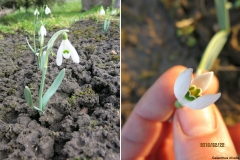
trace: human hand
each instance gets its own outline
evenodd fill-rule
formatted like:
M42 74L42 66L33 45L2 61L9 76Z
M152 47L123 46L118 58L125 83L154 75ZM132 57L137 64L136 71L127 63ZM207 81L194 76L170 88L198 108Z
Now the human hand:
M123 160L144 159L184 159L182 160L191 159L191 160L198 159L213 159L213 157L237 157L237 154L228 131L219 111L214 104L201 110L193 110L184 107L180 109L175 109L174 104L176 100L173 91L173 87L176 79L180 73L186 69L184 66L175 66L164 73L143 96L137 104L122 129L121 140L121 157ZM203 94L209 94L216 93L218 89L218 79L215 77L207 91ZM213 143L219 145L218 147L201 147L201 145L206 145L206 143ZM173 116L173 121L169 122L170 117Z

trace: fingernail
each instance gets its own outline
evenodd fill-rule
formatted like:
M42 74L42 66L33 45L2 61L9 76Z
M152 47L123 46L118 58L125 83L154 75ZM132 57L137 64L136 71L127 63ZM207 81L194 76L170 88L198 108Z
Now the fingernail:
M177 112L179 119L180 125L184 133L189 136L195 136L213 132L215 130L216 126L215 114L212 106L210 106L200 110L194 110L184 107L180 109L179 108Z

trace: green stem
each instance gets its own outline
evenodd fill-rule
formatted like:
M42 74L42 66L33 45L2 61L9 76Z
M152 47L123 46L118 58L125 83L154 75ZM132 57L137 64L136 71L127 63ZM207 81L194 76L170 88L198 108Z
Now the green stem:
M42 106L42 102L43 92L45 81L47 68L43 68L42 77L40 88L39 93L39 109L43 112Z
M39 58L39 67L41 63L42 50L44 41L44 37L45 36L41 37L40 47Z
M174 104L176 108L181 108L182 106L178 101L177 99Z

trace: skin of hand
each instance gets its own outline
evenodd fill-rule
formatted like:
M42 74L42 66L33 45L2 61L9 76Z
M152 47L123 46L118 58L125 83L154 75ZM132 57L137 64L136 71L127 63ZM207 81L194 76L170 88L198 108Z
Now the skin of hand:
M123 126L121 134L121 160L141 160L146 159L148 160L157 159L172 160L170 159L185 160L212 159L212 157L230 157L228 156L236 157L237 155L234 145L219 111L214 104L201 110L194 110L184 107L175 110L174 103L176 100L173 90L174 83L179 74L186 69L186 67L180 66L175 66L166 71L149 89L138 102L124 126ZM204 94L210 94L218 92L218 81L215 76L210 86ZM201 143L211 143L224 144L224 147L201 147ZM172 122L168 121L172 118Z

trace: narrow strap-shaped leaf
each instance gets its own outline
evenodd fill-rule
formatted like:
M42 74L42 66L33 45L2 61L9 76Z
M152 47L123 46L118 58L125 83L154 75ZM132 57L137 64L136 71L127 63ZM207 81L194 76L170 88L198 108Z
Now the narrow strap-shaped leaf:
M31 93L30 89L26 86L25 85L24 93L25 99L27 102L27 103L29 106L34 108L34 106Z
M229 30L230 28L229 12L227 6L227 0L215 0L215 4L217 12L218 23L220 27L221 30Z
M57 77L55 79L51 86L49 88L44 95L42 101L42 110L44 111L45 108L49 100L57 90L61 83L64 77L65 73L65 69L62 69L59 73Z
M229 31L223 30L218 32L217 32L210 41L207 47L204 52L203 56L197 70L197 75L201 74L202 71L206 70L210 70L214 62L220 53L226 42L229 34Z
M34 50L30 44L27 38L26 39L27 43L29 47L36 56L36 54Z
M110 25L110 19L105 19L104 22L104 28L103 28L105 33L107 33L108 30Z
M42 71L44 67L44 64L46 56L46 51L44 51L41 58L41 62L40 67Z

